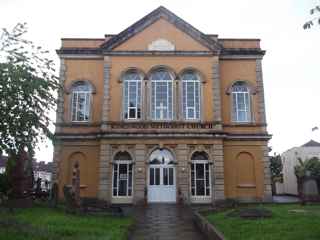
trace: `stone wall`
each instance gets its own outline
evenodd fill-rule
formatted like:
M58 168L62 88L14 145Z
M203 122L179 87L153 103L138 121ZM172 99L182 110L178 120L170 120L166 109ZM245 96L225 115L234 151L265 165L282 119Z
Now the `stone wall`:
M100 152L100 156L99 177L99 181L98 196L99 198L107 201L111 201L111 197L112 179L112 166L110 160L111 162L111 148L110 144L106 144L102 142L101 141Z
M137 204L143 204L145 199L145 191L147 176L147 172L146 157L146 145L142 144L137 144L135 147L135 159L134 172L133 189L134 203Z

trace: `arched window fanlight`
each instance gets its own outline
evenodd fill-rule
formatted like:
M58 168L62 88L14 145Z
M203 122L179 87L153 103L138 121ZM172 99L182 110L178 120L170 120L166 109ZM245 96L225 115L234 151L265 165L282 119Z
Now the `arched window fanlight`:
M149 158L149 163L152 164L175 164L174 157L170 151L166 149L157 149L153 151Z

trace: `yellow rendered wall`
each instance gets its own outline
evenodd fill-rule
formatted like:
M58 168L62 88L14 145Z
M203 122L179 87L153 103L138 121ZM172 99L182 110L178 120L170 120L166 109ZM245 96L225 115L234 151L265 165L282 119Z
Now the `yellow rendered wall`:
M99 176L99 158L100 148L99 143L91 143L82 142L81 144L73 143L70 145L64 145L60 156L59 171L59 183L60 195L63 199L63 185L71 185L72 176L72 172L75 161L78 161L80 165L80 178L81 192L80 190L81 197L96 197L98 192Z
M266 145L266 142L252 141L224 141L224 164L225 190L225 194L227 198L262 198L264 194L264 188L263 155L262 146ZM247 156L251 156L252 160L248 159Z
M152 68L158 66L164 65L170 67L176 73L178 73L184 69L191 67L196 69L201 72L206 82L203 85L203 98L204 104L202 105L203 109L203 117L204 121L213 121L212 90L212 82L211 78L212 74L212 65L214 61L217 61L217 58L211 57L146 57L143 56L139 57L115 57L115 56L111 58L111 68L110 91L110 103L111 109L109 117L111 121L119 121L121 116L122 102L122 85L119 81L122 72L129 68L137 68L141 70L146 73ZM150 104L149 100L146 101Z
M208 48L204 46L194 39L187 34L178 29L173 25L164 19L160 18L160 19L152 24L146 28L141 32L135 35L126 41L115 48L114 51L123 51L127 50L132 51L143 50L147 50L149 44L158 39L165 39L169 41L175 45L175 50L181 51L185 50L186 51L208 51Z
M250 83L254 86L256 86L256 60L220 60L220 66L221 88L222 112L223 123L231 123L231 109L230 111L231 103L231 95L226 94L227 89L231 86L234 81L240 80L244 80ZM256 121L258 118L258 108L257 95L253 95L252 98L253 107L252 109L254 113L253 117Z
M66 59L65 62L66 71L66 75L64 87L65 89L69 89L73 81L80 80L85 80L89 81L94 85L96 89L96 93L92 95L92 99L91 116L92 117L91 122L100 122L102 113L102 102L104 91L104 84L103 65L104 63L102 58L101 60L97 59L88 60L82 59ZM70 108L71 104L71 94L67 94L65 91L64 96L64 118L65 122L70 122L71 118Z

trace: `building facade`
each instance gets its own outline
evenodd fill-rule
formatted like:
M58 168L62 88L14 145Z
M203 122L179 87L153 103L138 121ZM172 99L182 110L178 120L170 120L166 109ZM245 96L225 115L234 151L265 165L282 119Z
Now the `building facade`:
M303 161L307 160L305 159L310 159L314 157L320 158L320 143L317 142L313 140L310 140L310 141L306 143L299 147L294 147L288 150L281 154L282 163L283 167L283 193L293 195L298 195L298 190L297 179L294 171L294 167L298 165L299 165L299 158Z
M60 82L63 88L60 92L57 112L56 135L57 139L54 152L54 180L59 183L60 190L71 182L73 164L77 161L80 165L81 196L96 197L114 203L173 202L208 203L221 199L230 198L249 200L268 200L271 196L271 191L267 143L270 137L266 129L263 82L261 61L265 53L260 47L260 41L256 39L220 39L218 35L204 34L165 8L160 7L115 36L107 35L100 39L62 39L62 46L57 52L61 60L60 75Z

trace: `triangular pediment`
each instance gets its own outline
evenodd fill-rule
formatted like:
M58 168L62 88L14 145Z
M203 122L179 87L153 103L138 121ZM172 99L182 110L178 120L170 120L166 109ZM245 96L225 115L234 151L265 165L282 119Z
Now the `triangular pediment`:
M113 37L101 45L101 48L106 51L117 51L154 50L156 51L161 49L171 51L175 50L202 51L208 51L219 52L221 48L220 44L195 28L165 8L161 6L123 31Z

